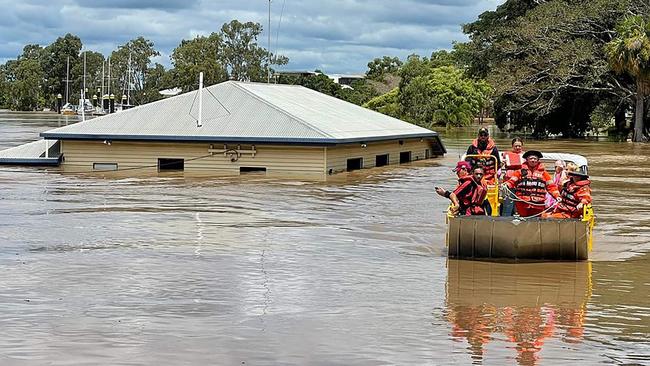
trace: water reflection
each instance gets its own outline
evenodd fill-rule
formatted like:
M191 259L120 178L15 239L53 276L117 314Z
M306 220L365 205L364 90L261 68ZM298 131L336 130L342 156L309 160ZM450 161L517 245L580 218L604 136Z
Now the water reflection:
M456 260L449 259L447 264L448 268L446 295L447 319L451 326L451 335L454 340L467 344L467 351L475 363L482 363L488 343L497 338L506 342L506 348L513 350L511 354L519 365L536 365L540 360L540 352L548 339L555 338L567 343L577 343L582 341L588 301L592 293L591 263L543 263L509 264Z

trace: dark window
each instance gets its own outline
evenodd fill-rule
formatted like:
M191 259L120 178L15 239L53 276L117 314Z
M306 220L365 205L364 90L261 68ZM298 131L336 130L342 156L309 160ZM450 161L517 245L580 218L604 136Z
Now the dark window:
M425 159L429 159L430 157L430 151L431 150L427 149L425 151Z
M240 173L264 173L266 172L266 168L264 167L240 167Z
M411 161L411 152L409 151L405 152L400 152L400 164L405 163L407 163Z
M376 167L379 167L384 166L389 164L389 154L385 154L381 155L377 155L376 158Z
M93 170L100 171L114 171L118 170L118 164L116 163L94 163L93 166Z
M352 159L348 159L347 162L347 171L349 171L361 169L363 168L363 159L361 158L354 158Z
M184 159L163 158L159 158L158 161L158 171L179 170L184 170Z

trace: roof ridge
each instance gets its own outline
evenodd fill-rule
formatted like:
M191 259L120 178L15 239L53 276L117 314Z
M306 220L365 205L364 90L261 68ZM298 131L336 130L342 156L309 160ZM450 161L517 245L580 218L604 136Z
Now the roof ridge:
M248 89L241 85L239 85L243 83L237 82L233 82L233 85L251 96L261 102L275 110L280 112L294 119L301 124L327 137L332 138L336 138L336 137L314 126L308 122L303 119L298 117L287 111L269 102Z

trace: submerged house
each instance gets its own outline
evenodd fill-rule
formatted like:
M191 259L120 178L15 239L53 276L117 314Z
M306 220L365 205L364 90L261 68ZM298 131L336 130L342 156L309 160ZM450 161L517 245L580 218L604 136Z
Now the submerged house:
M229 81L127 110L40 133L44 139L58 141L61 157L61 167L67 171L91 172L96 171L149 169L155 171L178 170L212 174L237 174L254 171L270 174L294 174L321 177L343 171L404 163L443 155L446 151L437 133L429 130L364 108L301 86Z

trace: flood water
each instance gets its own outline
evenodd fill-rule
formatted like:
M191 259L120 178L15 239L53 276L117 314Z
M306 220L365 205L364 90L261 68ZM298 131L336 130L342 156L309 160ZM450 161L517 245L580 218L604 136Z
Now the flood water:
M513 264L447 260L444 240L446 200L434 194L433 186L454 187L451 169L473 133L454 131L443 138L450 153L443 158L405 166L374 169L339 175L327 182L269 179L258 176L206 178L169 174L158 176L110 176L62 174L53 169L0 167L0 365L304 365L595 365L599 364L650 365L650 146L611 142L563 141L526 142L526 148L581 153L589 159L597 218L594 248L590 262ZM0 150L37 139L39 132L72 122L52 114L0 114ZM509 141L504 136L497 141L505 148Z

